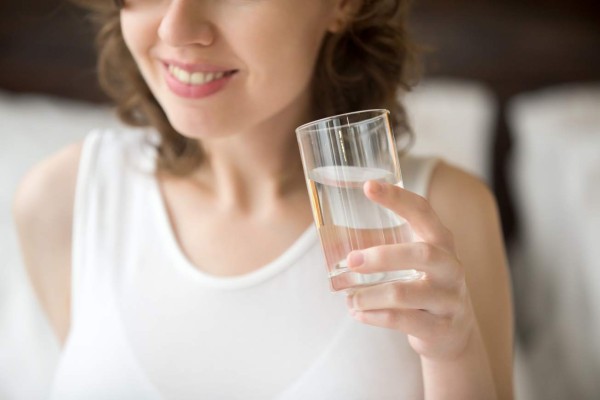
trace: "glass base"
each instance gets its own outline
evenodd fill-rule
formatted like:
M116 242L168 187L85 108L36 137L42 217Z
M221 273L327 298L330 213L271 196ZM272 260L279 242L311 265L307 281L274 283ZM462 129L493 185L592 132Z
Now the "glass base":
M422 272L414 269L393 271L387 272L363 274L352 271L347 267L341 263L330 273L330 283L333 291L338 291L352 288L368 286L395 281L413 281L423 278L425 274Z

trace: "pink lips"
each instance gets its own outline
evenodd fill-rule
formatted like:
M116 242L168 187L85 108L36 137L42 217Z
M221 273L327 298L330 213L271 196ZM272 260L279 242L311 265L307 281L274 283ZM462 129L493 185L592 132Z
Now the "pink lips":
M186 98L197 99L204 98L214 94L222 90L230 81L237 71L235 70L228 70L215 66L203 64L186 64L173 61L165 61L163 64L166 84L172 92L178 96ZM170 73L169 68L169 64L173 65L190 73L198 72L211 73L215 73L222 72L226 74L222 77L203 84L194 84L181 82Z

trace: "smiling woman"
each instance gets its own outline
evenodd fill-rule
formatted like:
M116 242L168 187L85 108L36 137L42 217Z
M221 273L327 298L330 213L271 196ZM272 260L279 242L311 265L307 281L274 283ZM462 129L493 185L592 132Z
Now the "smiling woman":
M161 398L309 399L425 398L429 400L512 398L512 319L508 273L494 199L486 187L471 176L436 159L404 155L401 161L405 188L371 180L360 188L368 200L407 220L418 241L375 246L346 255L348 267L366 275L418 267L424 278L408 282L397 281L353 289L344 300L328 291L324 256L317 241L294 129L302 123L325 115L368 108L389 108L397 133L408 136L408 125L397 93L408 88L414 70L412 44L405 32L407 1L401 0L138 0L121 3L85 1L98 22L99 68L102 85L114 99L123 120L134 127L98 131L35 166L23 180L15 198L14 212L24 259L38 297L63 347L51 399Z
M391 111L392 123L398 127L396 134L410 135L403 106L396 101L398 87L407 91L417 78L416 49L406 30L407 1L367 1L363 7L353 11L356 15L347 21L335 21L341 25L328 32L321 32L325 37L312 40L321 50L310 57L295 62L315 69L311 81L303 84L311 86L312 114L303 119L317 118L349 111L383 106ZM94 11L94 19L99 28L97 42L99 49L99 74L102 87L117 103L119 115L125 122L139 126L152 125L157 126L164 140L160 150L160 164L174 173L184 175L197 166L201 159L201 150L197 142L178 134L158 103L158 99L149 88L150 83L145 82L125 42L126 32L122 30L120 8L124 9L125 15L143 11L148 7L160 7L169 2L136 0L120 1L70 0L75 3ZM216 2L225 14L220 18L233 23L236 13L248 13L248 7L266 7L263 3L286 4L289 12L278 14L275 18L287 33L290 21L305 28L313 37L315 32L308 29L299 12L306 12L307 7L292 2L243 0ZM279 33L250 31L255 37L249 44L259 44L273 61L278 64L290 58L285 52L278 55L275 51L292 50L294 44L285 42ZM224 33L220 25L214 33L222 50L233 51L229 30ZM180 86L171 80L181 94L206 91ZM195 29L204 29L204 36L216 27L201 25ZM193 65L172 76L182 75L198 68ZM172 64L164 63L168 69L174 69L177 65L174 59ZM210 66L209 69L222 69L228 66ZM240 28L236 27L233 33L241 36ZM229 108L233 107L237 101L227 103ZM285 86L298 80L284 81ZM166 27L167 21L162 24L164 35ZM292 51L291 56L299 57L296 52ZM232 75L238 70L224 72ZM286 14L288 25L283 25ZM279 75L277 66L273 75ZM315 2L322 5L332 2Z

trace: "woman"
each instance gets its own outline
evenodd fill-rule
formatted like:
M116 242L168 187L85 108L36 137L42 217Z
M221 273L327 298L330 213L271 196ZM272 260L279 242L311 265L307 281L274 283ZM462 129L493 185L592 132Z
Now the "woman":
M33 168L18 190L14 208L24 257L33 285L63 348L51 398L146 399L229 398L326 399L512 399L512 321L508 275L494 198L482 183L446 163L404 156L402 164L408 190L369 181L364 189L370 199L407 218L422 242L382 246L348 254L348 266L364 273L413 267L426 273L426 279L360 288L344 298L328 292L323 258L312 221L294 130L303 122L343 112L380 107L391 109L398 129L406 126L401 106L396 102L397 89L408 88L412 48L405 32L406 0L128 0L116 2L85 1L100 20L100 75L105 88L114 98L123 121L147 128L126 128L118 132L96 132Z

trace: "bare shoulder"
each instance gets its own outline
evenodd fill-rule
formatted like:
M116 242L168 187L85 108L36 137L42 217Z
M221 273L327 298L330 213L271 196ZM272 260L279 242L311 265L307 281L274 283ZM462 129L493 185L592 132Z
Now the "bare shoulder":
M13 210L16 216L21 215L21 212L26 212L32 205L37 206L42 204L50 207L50 211L60 209L61 202L47 202L44 195L51 194L63 197L69 197L64 193L64 189L70 186L74 190L74 186L83 142L73 143L35 164L25 175L18 186L13 203Z
M59 340L64 342L68 329L70 298L70 259L73 212L78 166L82 148L82 141L70 145L33 166L20 182L13 200L13 215L16 225L22 257L34 290Z
M513 322L510 277L497 206L494 195L484 182L466 172L445 163L440 163L433 174L429 190L430 203L444 224L453 234L457 254L463 265L474 310L477 317L482 337L485 342L500 398L512 399Z
M495 197L487 185L478 178L458 168L443 162L436 167L431 180L429 191L429 201L443 223L453 234L458 254L463 261L466 271L468 280L475 286L491 275L506 273L506 260L500 220Z
M469 210L471 214L475 213L475 216L481 216L481 213L496 213L496 202L493 194L487 185L477 177L445 162L440 162L434 172L431 181L429 191L429 198L432 205L442 218L450 219L452 216L456 216L456 211Z
M74 194L78 167L82 146L82 142L69 145L58 152L39 162L28 171L19 184L13 200L13 214L18 227L33 230L41 228L44 223L51 225L53 232L59 233L69 229L72 218L72 206L74 202Z

